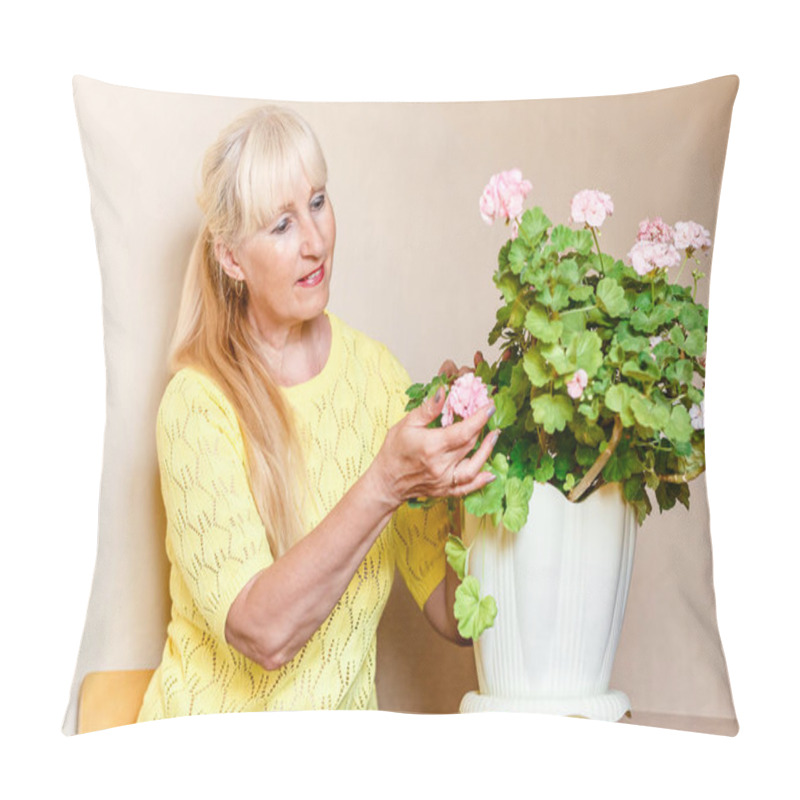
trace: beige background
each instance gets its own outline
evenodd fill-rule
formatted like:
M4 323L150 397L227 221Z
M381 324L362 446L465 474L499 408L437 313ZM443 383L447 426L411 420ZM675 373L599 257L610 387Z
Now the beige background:
M678 89L623 97L496 103L410 104L294 104L316 129L329 163L329 186L339 226L331 308L349 322L388 344L417 380L430 376L447 356L464 363L484 344L498 300L490 276L506 231L483 224L476 203L489 174L516 166L534 183L532 198L555 222L566 221L570 197L581 188L600 188L612 195L617 211L603 227L603 249L621 255L630 248L639 219L660 214L668 221L696 219L713 232L731 109L738 81L729 77ZM224 123L255 101L137 91L77 78L76 102L92 192L92 211L102 272L108 401L97 564L65 730L73 730L75 693L86 671L156 666L160 655L168 611L163 524L152 433L156 406L168 376L164 364L184 266L199 217L193 200L200 154ZM628 610L612 683L632 697L635 721L732 733L737 729L715 615L705 484L702 479L693 484L691 514L679 510L651 517L640 532ZM477 686L470 652L451 646L428 631L399 581L380 633L378 691L383 709L431 712L456 711L461 695Z

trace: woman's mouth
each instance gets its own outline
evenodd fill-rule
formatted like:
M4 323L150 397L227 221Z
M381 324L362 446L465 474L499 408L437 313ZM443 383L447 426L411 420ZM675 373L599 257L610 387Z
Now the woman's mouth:
M324 278L325 270L324 263L314 271L305 276L301 279L297 281L297 285L306 288L312 288L320 284Z

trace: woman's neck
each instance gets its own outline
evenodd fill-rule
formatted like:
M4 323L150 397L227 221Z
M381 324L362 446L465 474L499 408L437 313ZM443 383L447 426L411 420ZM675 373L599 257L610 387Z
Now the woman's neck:
M277 384L284 386L294 386L308 381L320 373L327 362L330 351L332 335L331 326L327 315L322 314L315 318L284 329L266 332L257 325L255 329L260 341L260 353Z

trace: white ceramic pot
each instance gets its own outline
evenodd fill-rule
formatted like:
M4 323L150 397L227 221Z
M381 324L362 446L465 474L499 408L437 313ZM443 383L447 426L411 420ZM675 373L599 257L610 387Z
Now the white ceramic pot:
M527 524L516 534L494 526L487 519L466 516L464 535L467 544L472 543L468 569L481 583L481 594L494 596L499 610L493 627L485 631L474 645L480 692L471 692L462 699L460 711L521 711L547 713L616 721L631 708L626 694L609 689L609 681L623 620L633 561L636 530L635 511L624 502L619 484L605 485L578 503L571 503L550 484L535 484Z

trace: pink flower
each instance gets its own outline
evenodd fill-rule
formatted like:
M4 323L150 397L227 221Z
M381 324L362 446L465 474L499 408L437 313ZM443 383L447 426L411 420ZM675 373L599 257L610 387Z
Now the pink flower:
M588 382L588 377L586 371L583 369L578 369L567 383L567 391L570 397L577 399L581 397Z
M576 193L571 202L571 219L577 223L583 222L594 228L601 226L606 217L613 214L614 208L613 203L609 195L599 191L586 189Z
M639 232L637 237L637 241L649 241L667 243L672 243L674 232L671 226L663 222L661 216L651 220L647 218L639 223Z
M456 379L450 388L448 395L445 401L441 416L441 423L444 428L454 423L455 414L464 419L470 417L478 410L490 402L488 391L486 386L479 377L469 372Z
M680 250L691 250L706 249L711 246L710 232L699 224L690 220L689 222L676 222L674 228L674 244Z
M527 180L523 179L520 169L512 169L492 176L486 186L480 199L480 212L483 219L489 224L499 219L514 220L522 214L524 200L532 188L532 184Z
M670 243L646 240L639 240L633 246L628 256L635 271L640 275L644 275L657 268L668 268L678 265L681 260L680 254L674 245Z

